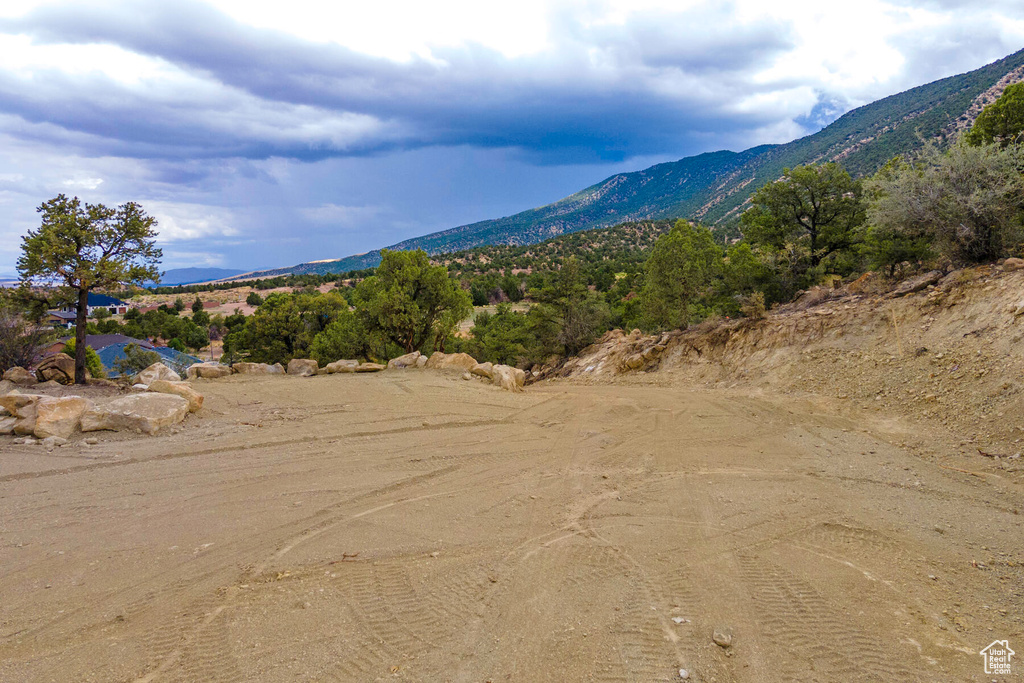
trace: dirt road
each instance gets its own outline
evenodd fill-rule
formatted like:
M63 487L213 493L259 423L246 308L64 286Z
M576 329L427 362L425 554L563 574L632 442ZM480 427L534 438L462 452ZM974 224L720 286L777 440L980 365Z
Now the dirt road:
M987 681L978 651L997 638L1024 652L1021 487L997 474L970 475L916 458L896 444L939 437L903 424L871 425L823 413L820 408L720 392L637 386L545 384L520 395L434 373L410 372L309 378L236 378L201 383L207 405L177 433L149 438L105 434L96 446L77 441L48 455L38 447L0 445L0 681L679 681L681 668L698 681ZM727 649L712 641L716 628L733 639Z

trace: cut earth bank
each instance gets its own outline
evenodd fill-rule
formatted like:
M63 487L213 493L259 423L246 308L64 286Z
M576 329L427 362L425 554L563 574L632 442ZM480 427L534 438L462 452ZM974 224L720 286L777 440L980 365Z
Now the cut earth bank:
M938 425L811 396L752 389L643 385L660 373L613 378L589 385L577 380L543 381L515 394L455 373L398 370L309 377L241 374L190 383L204 395L203 407L179 426L149 437L106 431L89 447L79 435L54 452L0 440L0 680L340 680L681 680L720 681L985 680L979 651L997 638L1015 642L1022 632L1024 571L1021 484L1011 458L964 457L957 436Z

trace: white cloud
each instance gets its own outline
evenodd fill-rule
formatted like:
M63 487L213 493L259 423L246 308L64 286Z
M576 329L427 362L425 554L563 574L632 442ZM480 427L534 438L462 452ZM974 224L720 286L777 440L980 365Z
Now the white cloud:
M63 185L73 191L79 189L95 190L105 181L101 178L77 178L63 181Z
M191 240L204 240L214 238L235 237L241 234L240 230L235 226L233 213L229 209L214 206L147 200L139 202L148 213L157 219L158 245Z
M203 251L190 251L168 250L163 250L163 259L160 267L162 271L174 268L199 267L220 267L224 265L224 258L222 254L213 252Z

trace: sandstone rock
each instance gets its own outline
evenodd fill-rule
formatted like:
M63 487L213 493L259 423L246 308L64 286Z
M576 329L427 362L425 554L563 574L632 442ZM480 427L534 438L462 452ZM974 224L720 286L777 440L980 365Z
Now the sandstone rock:
M366 363L362 363L355 367L354 372L358 373L377 372L385 370L386 366L381 364L368 362Z
M66 439L79 428L82 414L93 405L91 401L85 398L77 396L66 396L64 397L46 397L40 398L36 405L36 416L33 434L38 438L59 437Z
M11 435L14 431L14 427L19 418L12 416L0 417L0 435Z
M491 379L492 377L492 372L493 364L489 362L475 364L476 365L469 371L474 375Z
M942 279L943 275L941 271L935 270L919 276L906 280L899 285L890 293L889 297L899 297L908 295L922 290L937 283Z
M140 431L151 435L168 426L181 422L189 412L189 402L180 396L158 393L144 393L122 397L91 408L83 413L81 421L82 432L103 430L124 431Z
M435 352L429 358L425 364L425 368L430 369L460 371L470 371L473 367L477 365L477 361L471 356L465 353L446 354L441 352Z
M34 394L23 394L15 391L0 397L0 405L16 419L12 427L12 433L20 435L29 435L34 433L37 411L37 405L42 396Z
M143 392L148 391L149 387L145 384L133 384L130 389L135 392Z
M421 369L425 367L428 361L428 357L421 354L416 363L416 368Z
M506 390L514 392L522 391L525 381L525 371L516 368L501 364L492 366L492 383Z
M233 371L240 374L255 375L270 375L285 374L284 368L280 363L272 365L261 363L240 362L232 365Z
M359 366L359 362L355 360L349 360L343 359L327 364L325 368L329 374L342 373L350 373L355 372L357 367Z
M41 361L36 370L36 377L40 382L51 381L55 381L60 384L67 385L74 383L75 369L75 359L64 353L59 353L48 357Z
M1024 259L1018 258L1007 258L1002 265L1003 271L1010 272L1024 269Z
M293 359L289 361L287 368L287 375L306 377L316 375L318 370L318 361L310 359Z
M17 385L7 380L0 380L0 395L4 395L15 389Z
M9 369L3 374L3 379L18 385L31 385L36 383L36 377L30 372L24 368L16 366Z
M186 382L178 381L177 382L158 379L149 384L148 390L156 393L176 395L181 397L187 400L189 404L189 412L197 412L203 405L204 397L190 385Z
M134 379L134 383L148 385L157 380L161 380L175 382L179 382L182 378L173 370L161 362L157 362L148 367L136 375Z
M462 376L461 377L462 379L468 381L472 379L473 375L469 372L463 372Z
M414 352L397 357L390 360L387 365L388 370L394 369L415 368L419 367L417 364L422 354L418 351L414 351Z
M214 362L201 363L195 364L187 368L187 377L191 379L198 378L215 379L231 375L233 369L229 366Z

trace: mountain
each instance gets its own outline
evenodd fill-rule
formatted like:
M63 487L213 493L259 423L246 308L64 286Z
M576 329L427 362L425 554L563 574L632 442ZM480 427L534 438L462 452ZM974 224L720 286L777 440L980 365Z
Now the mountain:
M244 271L236 269L209 268L187 267L189 268L172 269L165 272L160 282L160 286L169 286L198 283L228 278L244 273Z
M971 124L984 105L998 97L1007 85L1024 80L1024 49L979 69L923 85L852 110L818 132L786 144L755 147L742 152L722 151L707 153L629 173L618 174L552 204L498 219L487 220L403 241L388 249L422 249L432 254L452 252L489 244L529 245L560 234L613 225L624 221L683 217L697 219L727 232L734 231L742 207L752 192L782 175L785 168L813 162L838 161L855 176L869 175L894 156L915 152L928 141L944 142ZM336 260L319 261L246 275L251 276L341 272L372 267L380 261L379 250Z

